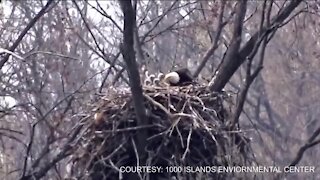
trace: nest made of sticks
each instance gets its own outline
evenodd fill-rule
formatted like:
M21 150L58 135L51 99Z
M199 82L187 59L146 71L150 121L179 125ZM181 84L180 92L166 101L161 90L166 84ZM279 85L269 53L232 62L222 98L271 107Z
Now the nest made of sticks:
M209 91L206 86L196 85L191 85L182 87L167 87L143 86L144 96L144 100L148 122L148 125L137 126L136 116L130 91L114 92L107 95L101 96L99 102L94 104L94 108L103 116L98 123L91 119L87 123L92 125L87 130L78 146L76 153L74 153L72 170L73 176L82 179L128 179L127 175L119 172L120 166L136 166L138 160L142 157L137 153L138 145L136 138L138 133L145 132L146 137L145 141L146 161L147 165L154 166L169 167L167 166L193 167L243 165L249 162L247 158L248 152L248 140L241 131L234 132L228 131L230 109L234 104L232 96L225 92L218 93ZM156 179L161 177L170 178L184 179L188 177L196 178L217 179L224 179L228 174L220 173L206 173L197 171L192 173L173 173L145 174L145 177Z

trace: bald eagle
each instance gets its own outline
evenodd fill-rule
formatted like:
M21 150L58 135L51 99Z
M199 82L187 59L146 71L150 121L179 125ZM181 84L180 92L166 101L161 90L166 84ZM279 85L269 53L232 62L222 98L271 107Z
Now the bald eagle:
M182 86L191 84L193 82L193 78L191 73L189 69L185 68L181 68L183 69L180 69L167 73L164 77L163 81L167 84L171 85L172 86Z

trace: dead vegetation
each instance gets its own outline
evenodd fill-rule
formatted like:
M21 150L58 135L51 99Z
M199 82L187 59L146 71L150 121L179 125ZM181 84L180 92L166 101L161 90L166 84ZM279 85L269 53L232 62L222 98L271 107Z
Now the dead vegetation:
M136 166L140 162L135 161L140 159L135 142L135 135L140 131L146 131L148 135L146 151L147 153L147 164L151 166L180 166L184 167L189 166L195 167L214 166L243 165L250 164L250 160L246 157L249 153L248 146L248 140L241 131L234 131L229 130L228 125L229 110L233 105L232 96L226 92L218 93L212 93L205 86L195 85L181 87L160 87L150 86L144 87L145 106L147 110L149 124L144 126L137 126L135 114L130 91L115 92L100 96L93 109L101 115L100 119L93 120L94 115L85 122L89 127L83 134L76 148L76 152L73 156L71 172L73 177L84 179L127 179L129 175L119 171L120 166ZM177 173L141 174L141 177L147 177L151 179L176 177L178 179L193 178L220 179L232 175L221 173L192 173L183 172Z

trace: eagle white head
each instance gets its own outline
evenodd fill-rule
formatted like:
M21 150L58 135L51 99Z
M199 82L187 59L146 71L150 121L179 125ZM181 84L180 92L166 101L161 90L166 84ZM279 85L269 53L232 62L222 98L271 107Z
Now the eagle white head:
M164 76L164 82L168 84L178 84L180 80L180 75L176 72L171 72L167 74Z

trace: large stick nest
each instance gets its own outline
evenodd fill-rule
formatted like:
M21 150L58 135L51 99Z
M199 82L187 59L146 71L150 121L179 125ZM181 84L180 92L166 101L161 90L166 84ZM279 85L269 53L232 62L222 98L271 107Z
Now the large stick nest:
M233 97L229 94L225 92L218 93L210 92L205 86L195 85L180 87L157 87L151 86L143 87L144 91L144 101L148 118L149 124L142 126L137 126L137 122L132 99L130 91L116 92L118 91L111 92L107 95L101 96L99 102L95 103L93 109L102 115L98 121L93 120L94 111L91 118L87 121L90 125L83 136L73 157L72 176L81 179L128 179L131 174L120 173L119 168L122 166L137 166L137 159L141 158L138 152L138 148L137 133L146 132L147 136L145 140L146 146L147 158L146 156L147 165L152 166L172 167L176 166L192 168L192 173L188 172L184 169L181 173L167 173L165 168L162 173L158 173L140 174L145 178L156 179L160 177L170 179L174 177L177 179L187 179L187 177L194 179L224 179L231 175L224 173L215 173L212 168L210 172L200 172L199 168L209 167L245 165L251 162L247 159L248 151L248 140L241 131L230 131L228 127L230 114L230 109L234 106Z

